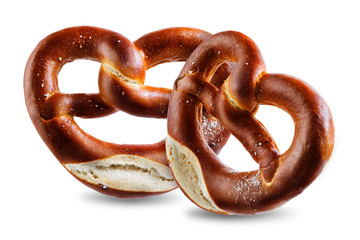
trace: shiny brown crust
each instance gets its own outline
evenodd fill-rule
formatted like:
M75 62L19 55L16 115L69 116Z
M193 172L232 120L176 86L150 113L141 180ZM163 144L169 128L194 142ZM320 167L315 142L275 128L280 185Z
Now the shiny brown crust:
M197 29L187 28L173 28L161 30L146 35L133 43L120 34L101 28L83 26L68 28L52 34L43 39L33 51L27 63L24 78L24 90L26 103L32 122L43 140L62 165L88 163L98 160L110 158L115 155L138 156L147 161L152 161L168 167L165 151L165 141L147 145L122 145L101 141L83 131L74 120L74 116L85 118L103 117L121 110L137 116L166 118L171 90L162 88L144 86L146 68L147 69L163 62L184 61L190 54L202 41L211 36L209 33ZM102 63L99 76L99 85L100 93L92 94L79 93L75 94L66 94L59 91L57 75L65 64L77 59L88 59ZM141 197L163 193L164 191L155 192L125 191L89 182L79 178L70 172L82 182L92 188L100 192L119 197ZM215 124L213 128L203 127L207 131L212 131L208 140L211 147L218 152L225 143L229 134L220 124ZM217 74L218 81L222 82L229 73L227 68ZM218 122L209 115L202 125L208 121Z
M253 41L241 33L228 31L216 34L205 41L191 54L176 82L168 110L168 123L167 154L172 167L174 177L183 191L191 200L204 209L223 214L254 214L274 209L302 192L319 174L330 157L334 143L334 126L331 113L326 103L313 88L301 80L282 74L269 74L265 72L265 66L259 50ZM202 106L222 123L224 127L240 141L259 166L258 170L246 172L238 172L222 164L214 152L209 148L204 140L204 135L199 129ZM260 104L276 106L290 114L295 124L295 135L290 147L284 154L280 153L273 139L265 128L253 115ZM219 89L209 82L213 73L220 65L231 61L234 67L229 77ZM184 178L173 166L178 165L186 169L186 164L191 165L191 171L196 170L196 165L200 166L193 182ZM204 187L194 191L196 183L204 181ZM181 161L188 162L181 166Z
M124 81L120 78L101 68L99 76L99 89L101 94L116 108L134 115L146 117L151 117L166 118L168 105L171 93L171 89L160 88L143 85L144 79L137 79L130 85L128 81ZM143 65L145 69L149 69L159 64L167 62L184 61L189 57L193 50L204 40L211 36L211 34L197 29L189 28L170 28L147 34L134 42L135 47L142 57ZM225 77L221 74L217 74L223 78ZM229 74L227 72L223 74Z

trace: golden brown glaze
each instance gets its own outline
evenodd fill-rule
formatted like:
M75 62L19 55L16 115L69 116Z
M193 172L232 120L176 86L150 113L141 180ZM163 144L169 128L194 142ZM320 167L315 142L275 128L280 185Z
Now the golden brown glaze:
M144 85L146 69L164 62L177 61L184 61L197 46L205 39L212 36L208 33L197 29L185 28L175 28L162 30L148 34L133 43L120 34L101 28L84 26L68 28L52 34L43 39L33 51L27 63L24 78L24 90L26 103L30 117L40 136L61 164L80 164L108 158L117 155L137 156L160 164L168 167L165 151L165 141L147 145L121 145L102 141L84 132L74 121L74 116L85 118L93 118L105 116L121 110L137 116L166 118L171 90L162 88L150 87ZM99 76L99 83L100 93L92 94L79 93L75 94L65 94L59 90L57 77L63 65L77 59L86 59L102 63ZM141 197L163 193L161 192L124 191L100 185L95 185L82 179L78 179L98 191L119 197ZM214 129L205 128L212 133L208 139L211 146L217 153L225 143L229 133L218 123ZM227 68L218 74L218 79L224 80L228 74Z
M319 174L329 159L334 145L334 126L331 113L325 101L311 86L296 78L281 74L269 74L265 72L265 66L260 53L254 42L243 34L236 32L223 32L212 36L202 43L189 57L175 84L168 112L168 126L167 153L171 166L178 164L187 156L188 162L181 166L195 172L197 164L200 168L194 176L195 181L185 179L181 172L172 168L174 177L184 192L191 200L204 209L223 214L253 214L274 209L302 192ZM202 104L210 114L217 118L229 132L237 138L259 165L259 170L247 172L238 172L224 165L206 143L204 135L199 128ZM289 113L295 123L295 135L290 147L284 154L280 153L273 139L266 129L253 115L260 104L273 105ZM213 72L222 64L231 62L234 67L227 80L219 88L210 83ZM204 181L204 187L196 186L199 190L194 190L197 182Z

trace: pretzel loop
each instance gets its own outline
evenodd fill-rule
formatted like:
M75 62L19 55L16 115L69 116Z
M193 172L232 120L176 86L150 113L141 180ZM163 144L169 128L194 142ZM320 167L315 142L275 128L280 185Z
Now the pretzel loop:
M228 78L228 93L234 104L241 108L250 112L254 110L257 104L254 91L253 92L258 76L265 71L265 66L260 52L254 42L249 38L243 34L238 32L229 31L212 36L212 41L207 44L197 48L189 58L180 74L183 77L188 75L200 81L210 82L209 81L218 67L226 62L234 65L233 69ZM196 95L200 95L198 91ZM198 89L194 87L193 89Z
M99 89L101 94L114 106L118 109L137 116L164 118L167 116L168 103L170 98L171 90L169 89L147 86L131 80L122 78L119 72L107 65L100 69L99 78ZM189 28L172 28L147 34L134 42L136 48L143 57L145 68L149 69L161 63L179 61L185 61L192 52L199 44L210 36L209 33ZM223 80L228 73L227 68L217 73L217 78Z
M168 112L168 136L166 141L167 155L172 168L173 175L182 191L201 208L221 214L253 214L273 209L301 193L318 175L330 157L334 142L334 126L330 111L324 100L307 84L296 78L279 74L267 74L259 50L251 40L242 34L234 32L223 32L215 35L203 42L192 54L187 61L175 84ZM237 172L221 163L217 156L204 142L204 135L198 128L202 104L210 113L222 123L224 127L240 141L255 161L259 163L259 169L248 172ZM295 122L295 135L291 146L285 153L280 154L275 142L264 126L254 117L258 104L267 104L276 106L288 112ZM218 88L208 82L218 66L229 61L235 63L227 80ZM242 50L236 51L240 45Z

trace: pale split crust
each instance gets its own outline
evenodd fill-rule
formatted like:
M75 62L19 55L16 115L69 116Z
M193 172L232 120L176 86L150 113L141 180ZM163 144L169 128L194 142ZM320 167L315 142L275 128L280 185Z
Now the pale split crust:
M191 200L200 207L213 212L224 214L229 214L218 207L211 198L206 186L204 177L201 168L200 164L195 154L191 150L174 139L168 135L166 139L166 151L168 160L172 170L177 182L180 187Z
M73 164L64 164L64 167L70 172L78 178L92 184L97 185L105 189L110 188L122 191L135 192L165 192L176 188L177 186L170 169L166 166L141 156L124 154L116 155L103 159L89 162Z

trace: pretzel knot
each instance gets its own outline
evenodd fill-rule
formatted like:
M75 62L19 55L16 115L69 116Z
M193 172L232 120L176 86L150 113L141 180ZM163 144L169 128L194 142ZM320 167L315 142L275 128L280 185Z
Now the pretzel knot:
M73 27L51 34L41 41L30 56L25 71L24 82L25 98L29 114L38 132L49 148L64 167L81 182L98 191L119 197L140 197L163 193L171 190L177 187L170 170L165 151L165 141L147 145L121 145L102 141L84 132L74 121L74 116L85 118L103 117L121 110L133 115L147 117L166 118L171 89L152 87L144 85L146 70L163 62L184 61L199 44L212 35L201 30L188 28L173 28L161 30L145 35L133 43L120 34L104 29L92 27ZM86 59L100 62L101 66L99 74L99 93L91 94L80 93L72 94L62 93L59 88L57 76L63 65L77 59ZM229 134L216 119L207 114L202 121L202 126L208 134L207 140L210 147L217 153L225 143ZM227 66L218 72L215 82L222 83L229 73Z
M229 31L216 34L206 40L196 48L186 62L175 84L168 112L168 136L166 142L167 154L174 177L182 191L195 203L202 208L221 214L253 214L273 209L301 193L318 175L330 157L334 142L334 126L330 111L324 100L308 85L302 81L293 77L281 74L269 74L265 72L265 66L259 49L251 39L241 33ZM202 105L213 116L219 120L228 131L236 137L259 165L259 169L247 172L237 172L221 163L217 156L205 143L205 134L199 128ZM269 132L254 116L260 104L272 105L281 108L291 115L295 125L295 134L291 146L285 153L281 154ZM216 69L225 63L233 67L229 76L219 88L211 84L210 81Z

